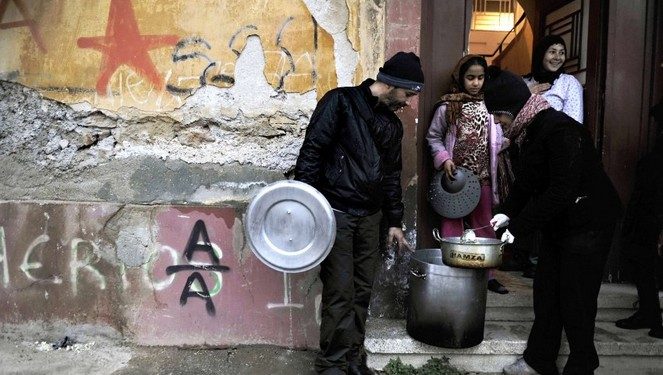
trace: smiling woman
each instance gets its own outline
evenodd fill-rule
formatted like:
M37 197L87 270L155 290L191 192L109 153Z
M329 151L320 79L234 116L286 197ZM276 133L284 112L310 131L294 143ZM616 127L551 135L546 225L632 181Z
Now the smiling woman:
M583 87L574 76L564 73L564 64L566 60L566 43L562 37L555 35L547 35L535 45L532 57L531 72L523 78L533 94L541 94L550 103L552 107L565 113L581 124L583 123Z
M551 72L555 72L560 69L563 65L566 59L566 52L565 48L563 44L552 44L546 51L543 58L543 65L544 69Z
M583 124L583 87L573 75L565 74L564 65L567 58L565 40L557 35L546 35L535 45L532 57L531 71L524 79L532 94L539 94L555 109L565 113L579 123ZM531 243L525 244L524 240L517 246L529 254L529 261L526 261L524 276L533 277L535 273L537 258L540 246L540 233L535 233L531 238ZM500 119L500 123L507 126L511 125L508 118ZM504 182L502 186L509 186L512 182Z

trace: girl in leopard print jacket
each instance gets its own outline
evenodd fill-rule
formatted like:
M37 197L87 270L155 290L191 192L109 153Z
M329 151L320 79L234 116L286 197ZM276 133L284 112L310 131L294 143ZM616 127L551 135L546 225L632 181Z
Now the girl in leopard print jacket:
M495 231L488 225L492 215L492 207L498 203L497 186L497 154L508 145L508 140L503 137L502 130L489 114L483 101L483 85L487 64L483 57L476 55L467 55L459 61L452 75L451 92L442 96L434 115L426 137L430 147L435 168L451 175L457 166L465 167L476 174L481 184L481 196L477 207L465 218L452 219L443 217L441 223L441 233L443 237L460 237L464 229L464 219L468 222L469 228L482 228L475 231L478 237L495 238ZM489 289L501 293L509 292L493 278L492 271L489 275Z

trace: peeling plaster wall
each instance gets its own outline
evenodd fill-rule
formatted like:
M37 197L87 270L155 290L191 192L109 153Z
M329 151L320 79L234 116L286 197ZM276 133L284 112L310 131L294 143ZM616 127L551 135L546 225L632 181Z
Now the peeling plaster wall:
M24 319L104 321L144 344L225 345L235 343L272 343L297 347L316 347L320 287L315 270L290 278L259 263L243 242L242 215L251 197L266 184L282 179L292 170L316 100L333 87L357 84L367 77L374 77L385 58L387 1L346 0L218 0L202 2L153 0L131 2L127 0L34 2L10 0L0 22L29 20L31 26L0 29L0 238L0 271L9 278L0 289L5 311L0 320L13 323ZM183 311L178 301L188 279L164 274L169 264L182 263L185 243L193 228L186 206L208 218L221 215L232 223L219 241L230 241L233 250L225 255L244 271L224 282L224 288L213 297L220 315L206 319L204 301L190 302ZM268 313L257 313L222 339L213 327L225 318L231 328L236 314L264 303ZM35 230L25 218L49 215L63 222ZM203 320L204 324L164 321L163 316L175 314ZM134 39L118 39L117 50L108 50L110 37L134 30ZM28 313L32 302L50 300L43 311ZM83 213L90 210L105 213L88 225ZM233 209L233 214L208 213L206 209ZM31 271L42 275L38 284L30 280ZM42 258L41 269L28 257ZM176 339L193 329L196 333L185 339ZM136 292L140 303L127 301ZM212 273L203 278L213 285ZM142 56L144 60L130 60L129 56Z
M231 87L243 76L236 63L251 36L260 38L264 64L260 74L275 91L282 94L315 91L318 98L332 87L350 85L367 76L356 77L357 72L374 73L383 61L380 57L384 47L384 32L381 25L384 18L384 1L330 0L291 1L287 0L216 0L192 3L186 0L146 0L134 3L129 0L27 2L23 0L9 0L0 22L19 22L1 31L2 39L0 62L0 78L15 81L38 90L47 97L71 104L86 102L97 108L116 110L126 106L148 111L164 112L180 107L191 93L204 86ZM28 26L20 26L20 22L28 22ZM376 55L366 51L380 51Z
M19 50L0 59L0 75L19 84L0 83L0 133L1 172L11 178L2 180L2 199L30 199L116 201L138 203L181 202L210 204L232 200L246 201L256 189L279 178L292 169L310 116L318 98L333 86L355 84L367 76L354 78L358 71L376 73L383 57L384 31L374 21L383 19L383 2L308 1L304 2L276 1L216 1L197 4L181 1L132 2L123 0L80 4L77 8L72 2L27 3L11 0L0 21L34 19L34 26L2 30L0 48ZM116 67L104 88L97 87L108 62L98 59L103 53L80 45L102 43L88 35L116 35L111 26L128 28L127 21L118 22L131 17L141 35L177 35L175 46L163 45L164 40L148 55L150 60L138 68L129 61ZM196 85L186 86L195 69L181 72L176 91L168 86L169 64L199 64L202 60L208 64L204 79L193 80ZM150 77L142 68L152 66L163 80L163 88L137 76ZM227 45L228 63L213 57L214 46ZM208 32L220 19L228 20L219 31ZM139 90L158 95L148 100L140 100ZM247 8L267 11L263 18L256 18ZM26 15L18 11L18 4L26 5ZM79 27L66 29L65 19ZM305 56L312 64L299 64ZM299 80L302 76L313 77L313 81ZM178 102L173 108L164 102ZM273 57L276 50L281 60Z

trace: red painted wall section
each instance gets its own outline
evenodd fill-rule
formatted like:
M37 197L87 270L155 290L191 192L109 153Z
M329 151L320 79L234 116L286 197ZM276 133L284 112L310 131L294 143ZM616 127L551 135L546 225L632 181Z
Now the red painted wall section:
M421 0L402 0L387 3L387 11L386 15L387 19L386 27L387 57L398 51L411 51L419 54L421 18Z
M405 209L403 221L406 237L409 243L416 247L417 239L417 203L418 175L417 146L417 126L423 126L417 123L419 100L415 97L411 102L411 106L396 112L403 124L404 132L402 143L402 155L403 165L401 179ZM391 318L403 318L405 314L405 302L407 298L407 279L409 274L406 265L409 257L397 255L394 248L389 247L380 263L373 289L372 301L370 307L370 315ZM386 17L385 24L386 42L385 59L389 58L399 51L414 52L419 56L420 38L420 1L408 0L386 2ZM394 260L399 263L397 267L392 267Z
M389 58L399 51L413 52L419 55L421 19L421 0L404 0L400 1L387 2L386 17L386 46L385 59ZM415 143L416 145L416 132L418 108L418 97L411 101L411 106L403 109L399 114L404 126L403 153L403 184L408 187L410 179L416 176L417 165ZM410 207L416 207L416 202L406 202L406 206L410 203Z
M275 271L262 264L244 244L240 217L234 208L167 206L124 206L108 204L66 204L0 203L0 322L23 323L30 321L68 321L73 324L102 323L115 327L136 343L150 345L191 345L224 346L261 343L300 348L317 347L320 285L317 281L317 269L305 273L289 275ZM131 232L131 225L116 218L128 210L146 219L152 232L143 239L148 248L145 264L126 267L114 231Z
M139 342L143 344L160 344L166 342L171 345L210 343L218 345L231 345L239 343L271 343L288 346L316 345L316 341L307 342L307 337L312 338L317 335L318 326L315 320L315 294L306 295L315 280L310 274L287 275L267 268L247 248L242 248L238 254L233 251L234 236L244 235L234 231L235 212L231 209L184 209L177 207L160 212L156 218L159 228L158 242L159 254L152 270L152 277L155 281L153 297L143 299L139 310L145 312L137 315L128 325L134 327ZM211 296L210 300L195 296L195 290L181 305L182 293L187 290L187 280L196 272L200 274ZM174 265L184 265L201 267L196 270L183 270L168 274ZM210 255L209 248L205 247L205 232L208 236L212 250L217 252L218 262ZM222 271L206 271L201 269L212 265L227 267ZM186 252L193 250L191 260L187 259ZM210 302L214 309L214 313L209 311Z
M95 234L101 231L104 220L117 211L117 207L110 205L86 205L68 206L49 204L25 204L3 203L0 207L0 318L2 322L23 322L31 320L43 320L60 319L86 323L95 321L121 325L121 317L111 312L119 301L113 287L121 283L121 277L114 266L93 249L99 242Z

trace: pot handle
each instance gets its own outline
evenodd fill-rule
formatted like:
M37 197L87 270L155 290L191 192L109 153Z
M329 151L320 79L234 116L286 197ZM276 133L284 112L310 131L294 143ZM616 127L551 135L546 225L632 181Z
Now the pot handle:
M439 230L438 228L434 228L432 231L432 232L434 239L441 243L442 243L442 239L440 235Z
M425 280L427 275L425 273L421 273L417 272L419 270L410 269L410 274L418 278L420 278Z

